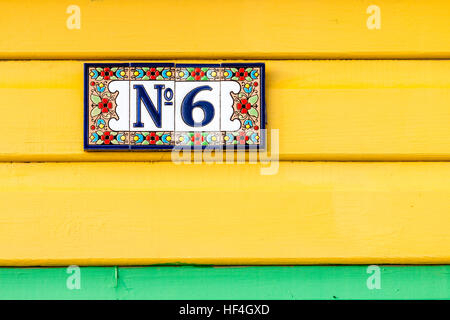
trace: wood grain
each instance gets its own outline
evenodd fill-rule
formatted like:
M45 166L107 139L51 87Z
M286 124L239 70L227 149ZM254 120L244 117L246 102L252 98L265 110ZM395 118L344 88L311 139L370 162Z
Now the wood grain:
M282 162L276 175L261 175L261 165L178 165L171 163L9 163L0 164L0 266L58 265L136 265L172 263L219 264L378 264L383 263L406 264L450 264L450 215L450 163L440 162L416 163L360 163Z
M214 1L201 0L193 1L168 0L159 2L138 0L128 1L111 0L107 1L78 0L74 2L66 2L57 0L14 2L3 0L1 4L0 17L0 59L74 59L145 58L168 59L181 58L196 59L200 58L235 59L362 58L450 58L450 52L450 2L443 0L396 0L361 1L357 0L337 1L333 0L311 1L307 0L269 1L246 0ZM367 22L371 15L367 13L368 6L376 4L381 10L381 29L368 30ZM69 5L79 5L81 21L80 29L68 29L66 25L70 15L66 11Z
M279 149L281 160L450 160L450 62L446 61L266 61L268 129L279 129ZM171 152L141 152L125 153L83 152L83 62L71 61L0 61L0 107L4 114L0 121L2 144L0 151L0 161L171 161Z

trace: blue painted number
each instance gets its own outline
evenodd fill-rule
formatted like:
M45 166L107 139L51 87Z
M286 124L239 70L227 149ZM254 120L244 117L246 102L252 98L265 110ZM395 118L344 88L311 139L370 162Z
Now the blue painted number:
M198 101L193 103L194 98L200 91L207 90L211 91L213 89L209 86L201 86L194 89L187 94L183 100L181 106L181 115L184 122L188 125L194 127L200 127L204 126L208 124L213 120L215 113L214 106L210 102L206 101ZM200 122L195 122L192 113L194 108L201 108L204 113L204 119Z

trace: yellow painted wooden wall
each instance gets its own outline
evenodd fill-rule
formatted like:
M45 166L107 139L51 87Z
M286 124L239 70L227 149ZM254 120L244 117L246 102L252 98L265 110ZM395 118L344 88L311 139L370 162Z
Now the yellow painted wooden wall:
M0 265L93 265L182 263L229 264L404 263L450 263L450 60L450 2L442 0L418 1L357 0L221 1L29 1L21 2L1 0L0 5L0 140ZM280 162L249 164L174 164L168 152L84 152L83 147L83 63L95 61L157 61L256 61L265 63L268 129L278 129Z
M318 59L343 58L447 58L450 51L448 14L450 5L444 0L375 0L349 0L345 1L327 0L314 1L306 0L286 0L281 3L273 0L237 0L221 1L199 0L188 2L181 0L152 1L138 0L127 1L113 0L97 1L79 0L25 1L20 5L13 1L1 0L0 21L2 35L0 42L0 57L14 59L78 59L133 58L172 59L176 58L259 59L290 59L309 58ZM72 4L79 7L81 19L80 29L67 29L66 24ZM372 5L376 5L381 11L381 29L371 29L367 28L367 21L373 13Z

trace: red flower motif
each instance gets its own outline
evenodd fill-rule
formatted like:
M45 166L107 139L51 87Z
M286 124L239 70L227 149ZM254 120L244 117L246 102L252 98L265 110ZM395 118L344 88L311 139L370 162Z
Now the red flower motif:
M113 72L108 68L104 68L104 69L100 74L105 80L109 80L112 75L113 77Z
M158 70L155 69L157 68L152 68L148 71L147 71L146 75L150 77L151 80L155 80L158 75L159 77L159 73L160 74Z
M201 145L204 140L204 138L202 134L200 133L196 133L191 137L191 141L196 145Z
M249 137L244 133L246 132L241 131L237 137L236 138L237 142L240 144L245 144L248 139L249 141Z
M247 99L243 99L237 104L237 109L243 114L245 114L251 109L251 105L252 104L248 103Z
M106 113L110 111L108 110L112 108L112 102L107 99L108 98L103 98L101 102L99 103L98 107L101 109L102 113Z
M159 136L155 134L157 133L151 132L150 134L146 136L146 140L149 141L150 144L157 144L155 143L159 140Z
M195 68L195 70L191 72L191 76L194 77L195 80L199 80L206 74L199 68Z
M104 143L105 144L110 144L112 140L114 140L115 137L112 135L111 135L109 131L106 131L102 134L101 139Z
M248 76L248 72L246 72L244 68L240 68L235 74L235 76L239 78L240 81L246 80L244 79Z

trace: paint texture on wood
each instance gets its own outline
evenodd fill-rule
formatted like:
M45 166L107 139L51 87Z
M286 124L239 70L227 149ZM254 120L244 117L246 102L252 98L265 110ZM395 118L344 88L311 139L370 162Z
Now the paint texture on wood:
M59 58L69 59L136 58L219 58L290 58L450 58L449 24L450 4L444 0L410 0L344 1L326 0L322 1L294 0L280 2L248 0L214 1L199 0L190 2L172 0L156 2L152 1L97 1L79 0L75 2L47 1L32 1L19 5L15 2L1 1L0 26L2 33L0 40L0 58L14 59Z
M294 300L313 299L328 300L351 299L450 299L450 266L379 266L380 289L368 289L367 280L373 273L367 273L368 266L323 266L249 267L198 267L185 266L181 267L80 267L80 289L69 290L66 285L68 278L73 274L66 272L66 268L0 268L0 299L117 299L121 300L134 299L172 299L176 300L193 299L211 300L216 299L247 299Z
M261 165L177 165L169 163L76 163L0 164L0 266L47 265L131 265L173 263L219 264L297 264L450 263L450 215L450 163L293 163L281 162L277 175L265 176L260 173Z
M279 148L281 160L450 160L450 62L446 61L266 61L266 93L268 129L279 129ZM83 62L69 61L0 61L0 107L4 114L0 121L2 132L2 146L0 152L0 161L114 161L171 160L171 152L145 153L88 153L83 151ZM269 138L269 145L275 143Z

